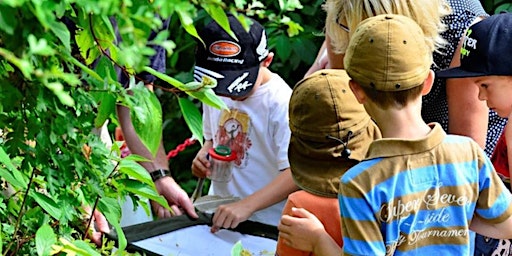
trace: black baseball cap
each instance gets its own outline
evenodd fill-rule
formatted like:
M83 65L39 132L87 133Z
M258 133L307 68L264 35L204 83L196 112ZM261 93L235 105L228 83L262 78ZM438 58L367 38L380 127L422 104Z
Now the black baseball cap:
M198 46L195 54L196 65L194 69L194 80L201 81L203 76L208 76L217 80L217 86L213 89L216 94L238 98L246 96L252 89L257 79L261 62L268 56L269 52L267 48L267 37L263 26L255 20L251 19L251 24L248 32L234 15L228 14L228 18L231 29L237 38L231 37L214 19L201 30L198 33L204 43L198 42Z
M461 50L461 66L436 72L436 77L447 78L459 78L466 77L489 76L493 75L502 76L508 76L512 75L512 13L495 14L473 25L467 30Z

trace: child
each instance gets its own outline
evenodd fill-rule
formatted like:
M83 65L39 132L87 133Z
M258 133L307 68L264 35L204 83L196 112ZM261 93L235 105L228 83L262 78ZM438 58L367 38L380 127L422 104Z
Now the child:
M483 235L498 238L512 238L512 196L499 179L483 150L470 138L456 135L447 135L438 123L426 124L421 117L422 96L428 93L433 84L434 74L430 69L432 54L426 44L420 27L412 19L397 15L380 15L364 20L353 33L344 61L347 72L351 78L350 87L357 99L365 108L380 129L383 138L372 142L365 159L342 175L339 196L344 247L342 253L360 255L428 254L445 255L468 255L472 253L471 246L470 229Z
M370 143L375 138L380 138L380 132L365 111L362 105L358 104L348 85L349 78L344 70L326 70L319 70L296 84L293 90L289 107L289 117L291 136L288 153L293 178L295 182L302 190L290 194L284 208L281 223L278 227L281 232L278 240L276 254L281 256L290 255L296 256L305 255L312 255L312 248L303 248L297 249L286 245L296 239L294 235L304 237L303 234L289 234L286 226L288 215L294 216L292 208L298 207L306 209L317 217L326 229L326 239L333 239L338 246L342 246L339 205L337 198L340 177L348 169L363 159Z
M211 175L210 164L206 156L209 149L221 145L229 146L236 154L231 180L227 183L212 181L209 194L225 197L232 196L243 198L240 201L219 206L213 217L212 233L221 228L234 228L241 222L249 219L271 225L277 226L287 196L297 189L292 179L287 156L287 152L290 135L288 124L288 107L291 90L290 86L278 75L268 69L274 54L268 51L264 27L253 19L249 31L245 30L237 18L228 14L229 24L237 39L233 38L214 21L210 22L199 33L205 44L199 42L196 57L195 77L198 81L204 76L216 79L218 83L214 90L228 106L229 111L222 111L203 104L203 123L205 143L192 163L192 171L195 176L203 178Z
M437 72L437 77L448 78L473 77L471 81L479 87L479 99L487 101L488 107L496 112L501 117L510 119L512 112L512 47L509 46L512 44L512 13L504 13L494 15L472 26L467 32L461 53L461 66ZM506 128L499 141L496 149L493 154L493 163L496 169L510 188L510 179L512 171L509 167L508 162L512 160L512 151L507 149L506 141L512 141L512 129Z
M468 83L473 83L477 85L479 89L479 99L487 101L488 107L493 110L501 117L510 119L512 112L512 49L510 45L512 42L512 13L503 13L494 15L470 27L465 37L461 54L461 65L458 67L437 72L438 77L448 78L463 77L469 78ZM508 123L503 132L494 151L491 160L498 174L510 190L510 179L512 171L509 164L512 159L512 148L508 148L512 143L512 129ZM501 240L498 244L495 255L509 255L511 252L511 242L508 240ZM477 246L476 251L480 250Z

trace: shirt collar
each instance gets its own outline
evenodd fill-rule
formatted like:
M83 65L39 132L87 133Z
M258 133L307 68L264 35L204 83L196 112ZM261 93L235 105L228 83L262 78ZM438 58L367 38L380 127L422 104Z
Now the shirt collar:
M446 134L442 128L439 123L430 123L429 125L432 129L425 138L420 139L416 140L410 140L387 138L379 139L372 142L370 146L367 154L365 160L377 158L382 157L389 157L405 155L410 155L428 151L438 145L443 141L446 136Z

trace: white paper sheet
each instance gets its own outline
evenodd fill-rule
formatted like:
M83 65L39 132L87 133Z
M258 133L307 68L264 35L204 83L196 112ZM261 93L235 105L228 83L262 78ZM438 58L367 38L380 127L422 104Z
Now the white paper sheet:
M274 256L277 242L273 239L243 234L229 230L221 230L212 235L209 225L199 225L185 228L165 234L135 242L133 244L148 251L167 256L230 256L232 248L236 242L241 241L243 248L249 252L254 256Z

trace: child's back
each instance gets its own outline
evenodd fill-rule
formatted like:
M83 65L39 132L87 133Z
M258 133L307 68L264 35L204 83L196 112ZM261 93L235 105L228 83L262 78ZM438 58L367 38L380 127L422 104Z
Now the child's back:
M481 233L496 236L512 237L512 196L502 184L481 148L471 138L446 134L438 123L425 124L421 117L421 96L429 92L433 81L433 72L429 70L432 59L419 26L407 17L393 15L382 15L365 20L354 33L345 57L345 65L351 78L351 89L381 129L383 139L374 141L370 146L366 159L348 171L341 179L339 196L344 240L344 253L361 255L428 254L467 255L471 254L470 228Z

